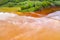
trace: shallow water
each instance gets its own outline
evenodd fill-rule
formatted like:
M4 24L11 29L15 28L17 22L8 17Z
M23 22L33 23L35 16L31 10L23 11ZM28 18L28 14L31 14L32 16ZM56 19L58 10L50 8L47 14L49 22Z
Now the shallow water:
M38 11L36 12L43 15L47 15L51 13L56 11L60 11L60 7L52 7L50 8L46 8L40 11Z
M57 11L48 15L44 17L37 18L29 16L20 16L15 14L9 13L2 13L4 12L0 13L0 15L3 15L1 16L0 17L0 40L60 40L60 23L59 19L55 20L55 18L53 18L51 19L50 17L53 17L51 16L56 17L54 16L55 14L56 13L57 15L60 15L59 12L60 14L60 11ZM58 16L59 17L60 19L60 16ZM53 15L52 16L52 14L53 14ZM7 17L7 15L8 15L8 16ZM3 18L3 19L2 20L2 18ZM48 18L48 17L49 17L49 18Z

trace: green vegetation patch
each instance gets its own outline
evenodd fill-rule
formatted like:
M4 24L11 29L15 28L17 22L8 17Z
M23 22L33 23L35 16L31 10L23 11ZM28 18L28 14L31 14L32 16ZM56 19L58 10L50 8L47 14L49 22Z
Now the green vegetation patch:
M28 1L30 0L0 0L0 8L3 7L10 8L14 9L15 7L17 10L18 6L20 8L16 11L23 12L32 12L44 9L45 8L49 8L53 6L60 6L60 1L58 0L59 1L55 0L37 0L39 1L35 0L31 1L32 0Z

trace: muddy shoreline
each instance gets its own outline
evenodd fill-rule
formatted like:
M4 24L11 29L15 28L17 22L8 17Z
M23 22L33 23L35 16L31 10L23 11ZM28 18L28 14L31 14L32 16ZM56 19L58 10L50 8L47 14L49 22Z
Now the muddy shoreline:
M58 11L60 10L60 6L56 6L56 7L45 8L45 9L34 12L17 12L15 13L21 16L27 16L38 17L42 17L47 15L53 12Z
M35 12L43 15L46 15L53 12L58 11L60 10L60 6L56 6L54 7L46 8L42 10L41 10Z

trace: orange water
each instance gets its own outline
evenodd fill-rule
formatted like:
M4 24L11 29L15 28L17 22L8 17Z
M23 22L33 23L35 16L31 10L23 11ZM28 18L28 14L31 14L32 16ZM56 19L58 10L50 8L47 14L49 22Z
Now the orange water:
M23 16L25 17L21 16L23 17L19 16L21 17L16 16L16 17L9 18L5 20L0 20L0 40L60 40L60 21L48 18L42 18L40 19L38 18L39 19L30 17L25 16L27 17Z
M5 20L0 20L0 40L60 40L60 21L57 20L51 19L50 18L41 18L41 19L39 18L38 20L37 18L28 17L28 16L33 16L33 17L41 17L47 15L45 13L50 13L52 9L48 12L48 10L45 10L45 11L41 11L41 14L40 11L39 12L33 13L32 14L28 14L28 11L27 14L26 13L23 14L23 13L21 15L22 17L18 17L17 15L16 17L13 18L9 18ZM16 13L20 15L21 12ZM38 15L36 15L36 13L39 14L39 16ZM26 14L24 15L24 14ZM40 16L40 15L42 15ZM23 16L22 16L23 15ZM24 16L24 17L23 17ZM26 17L25 17L26 16Z

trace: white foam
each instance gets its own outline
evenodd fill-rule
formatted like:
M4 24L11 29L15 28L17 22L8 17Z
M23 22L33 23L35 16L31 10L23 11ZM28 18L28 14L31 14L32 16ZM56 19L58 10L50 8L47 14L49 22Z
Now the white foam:
M15 14L6 12L4 13L5 12L0 12L0 20L4 20L10 17L14 17L18 15Z
M60 16L60 11L56 11L56 12L51 13L48 15L49 17L52 16L56 16L56 15Z
M53 19L55 19L60 20L60 11L56 11L56 12L51 13L48 15L46 16Z

